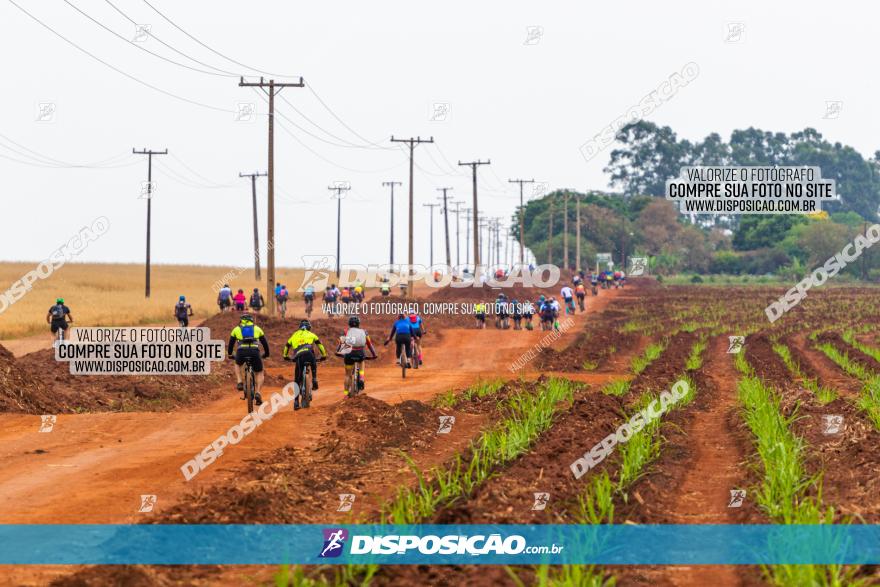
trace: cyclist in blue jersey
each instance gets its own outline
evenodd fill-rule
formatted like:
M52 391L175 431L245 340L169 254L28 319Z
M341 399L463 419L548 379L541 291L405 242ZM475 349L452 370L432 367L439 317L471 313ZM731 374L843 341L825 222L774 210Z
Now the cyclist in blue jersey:
M398 356L398 363L401 355L401 348L405 349L408 368L411 364L412 352L411 344L414 334L411 321L403 314L399 314L397 319L392 326L388 337L384 343L386 346L394 339L396 346L395 356Z

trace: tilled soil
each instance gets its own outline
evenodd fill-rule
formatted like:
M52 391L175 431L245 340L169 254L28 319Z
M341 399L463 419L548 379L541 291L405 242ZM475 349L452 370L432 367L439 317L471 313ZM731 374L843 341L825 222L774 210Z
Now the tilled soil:
M815 379L820 386L832 389L846 397L857 397L862 387L861 382L849 376L829 358L822 352L813 348L805 333L788 336L784 341L790 350L793 360L798 364L801 371L808 379Z
M880 362L845 342L839 333L830 331L826 331L819 334L817 338L817 343L829 343L842 353L845 353L853 361L862 366L870 372L880 374Z
M632 380L627 397L635 399L647 391L659 392L663 390L668 390L681 374L694 344L698 338L698 334L694 332L680 332L670 338L667 345L658 358L652 362Z

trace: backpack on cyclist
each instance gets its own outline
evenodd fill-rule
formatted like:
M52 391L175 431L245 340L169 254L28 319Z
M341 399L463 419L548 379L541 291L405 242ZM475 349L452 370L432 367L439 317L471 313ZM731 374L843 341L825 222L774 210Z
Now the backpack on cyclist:
M262 297L259 293L255 293L250 296L250 306L255 308L262 307Z
M240 328L242 339L242 343L250 344L254 343L255 339L254 332L255 327L252 323L247 325L241 325Z
M178 302L175 307L175 314L176 318L181 319L186 318L188 313L187 310L187 304L184 302Z
M53 321L60 321L64 319L64 306L60 304L56 304L51 308L50 313Z

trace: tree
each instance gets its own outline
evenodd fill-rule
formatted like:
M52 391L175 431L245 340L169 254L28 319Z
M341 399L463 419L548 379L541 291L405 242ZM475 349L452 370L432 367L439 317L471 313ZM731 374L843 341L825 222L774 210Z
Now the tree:
M655 200L644 208L636 221L636 225L642 244L651 255L658 255L663 249L664 245L672 242L680 230L682 225L678 222L679 214L673 204L665 200Z
M678 176L682 165L686 165L691 157L692 145L687 141L679 141L670 127L660 127L650 122L640 120L625 126L618 132L616 139L623 147L612 150L609 165L603 170L611 175L611 185L622 188L625 195L647 195L660 197L665 194L665 180Z

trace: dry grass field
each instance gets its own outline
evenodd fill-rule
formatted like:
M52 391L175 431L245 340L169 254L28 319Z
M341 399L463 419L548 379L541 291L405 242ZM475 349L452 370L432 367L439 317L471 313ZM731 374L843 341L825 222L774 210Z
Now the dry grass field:
M240 288L248 294L258 286L266 297L265 270L259 283L254 279L253 267L242 272L239 268L211 266L153 265L152 270L152 291L149 300L144 297L144 266L140 264L89 264L67 263L44 280L38 279L31 290L0 314L0 340L19 338L49 330L45 320L46 313L57 297L63 297L70 308L78 326L138 325L156 323L174 323L173 307L180 295L185 295L192 306L197 320L217 312L215 284L218 280L226 280L235 291ZM0 266L0 293L8 290L10 285L36 266L34 262L2 262ZM302 281L303 269L279 268L278 281L287 285L293 294Z

